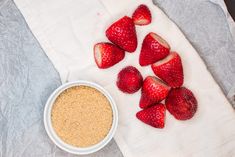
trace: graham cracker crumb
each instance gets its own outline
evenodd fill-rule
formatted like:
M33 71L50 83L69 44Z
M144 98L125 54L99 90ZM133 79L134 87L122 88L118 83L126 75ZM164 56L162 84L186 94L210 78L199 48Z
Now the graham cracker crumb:
M53 105L51 118L52 122L52 126L57 134L64 142L74 146L81 147L86 147L94 145L98 143L106 137L110 129L112 124L113 116L112 109L110 103L106 97L99 91L94 88L86 86L76 86L67 89L60 94L57 98Z

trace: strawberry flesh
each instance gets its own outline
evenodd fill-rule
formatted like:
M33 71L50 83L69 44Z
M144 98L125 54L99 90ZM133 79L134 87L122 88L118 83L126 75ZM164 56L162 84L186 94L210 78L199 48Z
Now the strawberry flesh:
M157 104L149 108L145 109L142 110L137 113L136 116L140 121L144 122L144 123L156 128L164 128L165 122L165 110L166 110L164 105L160 103L158 104Z
M146 108L155 104L161 101L166 98L170 89L170 87L169 87L160 80L153 76L147 76L143 83L141 96L139 104L140 108Z
M152 19L150 10L149 9L146 5L142 4L138 6L138 7L134 12L132 16L132 18L135 24L138 25L143 26L141 25L146 25L150 24Z
M117 45L121 48L128 52L133 52L136 50L137 46L137 37L135 27L133 20L129 17L128 16L124 16L124 17L120 19L111 25L106 31L106 35L109 40L113 43Z
M137 92L141 87L143 82L143 78L140 72L135 67L131 66L128 66L124 68L119 72L116 84L117 84L117 86L122 92L131 94Z
M197 104L198 104L196 99L192 92L188 89L184 87L180 87L180 88L171 89L171 90L169 93L169 94L166 99L166 107L167 109L176 119L181 120L185 120L190 119L193 117L197 110Z
M168 43L158 35L152 32L148 34L147 34L143 41L141 50L139 60L139 64L142 66L146 66L154 63L166 57L170 52L170 47Z
M124 57L125 55L125 51L121 49L115 45L111 43L103 42L99 43L97 43L94 47L94 55L95 61L98 67L102 69L105 69L110 67L116 64L121 61Z
M182 86L184 78L183 71L183 69L181 59L178 53L174 52L173 52L164 59L153 64L151 65L152 69L156 76L157 76L165 82L170 86L174 88Z

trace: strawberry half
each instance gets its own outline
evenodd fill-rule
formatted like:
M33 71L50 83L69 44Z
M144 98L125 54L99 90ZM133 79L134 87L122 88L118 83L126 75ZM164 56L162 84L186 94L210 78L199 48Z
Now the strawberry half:
M139 105L141 109L142 108L145 108L153 105L161 101L166 98L170 89L170 87L169 87L160 80L153 76L147 76L143 83L141 96Z
M142 4L140 5L139 5L137 9L134 12L132 16L132 18L135 24L138 25L149 25L147 24L151 23L152 17L151 18L151 13L149 9L146 5Z
M121 48L128 52L133 52L136 50L137 46L137 38L136 33L135 26L132 19L130 17L126 16L123 17L111 25L106 31L106 35L109 40L120 47Z
M143 78L140 72L135 67L131 66L128 66L124 68L119 72L116 84L117 84L117 87L122 91L129 94L137 92L141 87L143 82Z
M144 66L152 64L166 57L170 52L170 47L168 43L158 35L152 32L148 34L147 34L143 41L141 50L139 60L139 64L142 66Z
M184 87L180 87L180 88L171 89L171 90L169 93L169 94L166 99L166 107L168 110L176 119L181 120L185 120L190 119L193 117L197 110L197 101L195 97L192 92L188 89Z
M151 65L152 69L156 76L157 76L165 82L170 86L173 87L173 88L182 86L184 78L183 71L183 69L181 59L178 53L174 52L173 52L164 59L153 64Z
M164 105L160 103L158 104L157 104L149 108L139 111L136 115L137 118L143 122L153 127L158 128L164 128L165 122L165 110L166 110Z
M94 47L94 55L95 61L98 67L102 69L108 68L114 65L119 62L123 59L125 55L125 51L121 49L115 45L105 42L101 42L103 43L97 43Z

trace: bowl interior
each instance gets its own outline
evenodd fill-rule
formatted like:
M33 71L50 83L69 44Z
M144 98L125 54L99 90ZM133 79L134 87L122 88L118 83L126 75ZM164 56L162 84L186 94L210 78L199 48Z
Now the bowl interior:
M77 82L73 82L67 83L61 86L54 91L49 98L45 106L44 113L44 125L47 133L51 140L60 148L70 153L75 154L89 154L97 151L104 147L112 138L113 137L117 127L118 121L118 114L116 105L110 94L102 87L99 85L91 82L85 81L75 81ZM76 147L68 144L61 140L59 136L57 135L52 126L51 117L51 113L54 102L59 95L65 90L71 87L77 86L81 86L80 85L88 86L96 89L106 96L106 97L109 101L112 109L113 116L111 129L110 129L108 134L107 135L103 140L96 144L88 147L82 148Z

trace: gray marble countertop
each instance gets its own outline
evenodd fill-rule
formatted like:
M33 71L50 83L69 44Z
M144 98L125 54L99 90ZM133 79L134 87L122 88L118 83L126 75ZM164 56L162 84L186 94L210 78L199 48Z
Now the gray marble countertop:
M12 0L0 0L0 93L0 149L0 156L3 157L61 157L61 156L68 157L74 156L60 150L49 140L44 129L42 120L43 108L46 101L51 92L61 84L58 74L41 48L39 44L32 34L19 11ZM208 68L218 83L232 103L234 103L235 83L235 45L226 19L227 15L223 11L218 2L223 0L214 0L214 4L209 0L176 0L159 0L154 0L155 4L159 5L168 16L179 26L186 36L196 49L205 62ZM94 157L121 157L122 155L114 140L105 148L98 152L87 156Z

